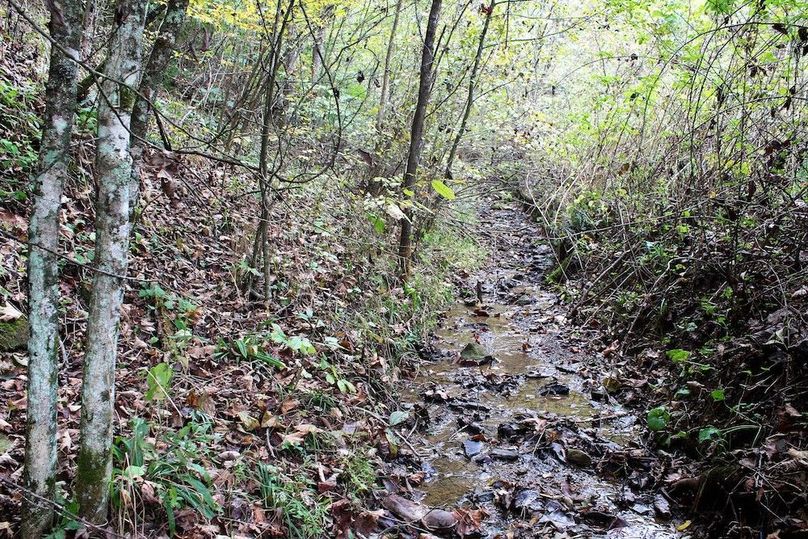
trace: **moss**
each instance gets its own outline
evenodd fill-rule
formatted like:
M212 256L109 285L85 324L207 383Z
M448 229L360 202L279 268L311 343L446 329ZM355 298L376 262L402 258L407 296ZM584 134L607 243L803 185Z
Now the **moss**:
M555 267L546 277L546 282L554 284L558 284L566 280L566 273L572 261L573 257L570 255L565 258L558 264Z
M109 460L107 455L87 450L81 450L77 458L76 486L75 490L77 494L81 516L93 522L102 522L106 520L108 494L110 486L110 475Z
M10 322L0 322L0 351L7 352L17 350L25 347L28 339L29 327L27 320L24 318L20 318Z
M135 101L136 93L129 87L124 85L120 85L119 92L119 108L124 111L132 111Z

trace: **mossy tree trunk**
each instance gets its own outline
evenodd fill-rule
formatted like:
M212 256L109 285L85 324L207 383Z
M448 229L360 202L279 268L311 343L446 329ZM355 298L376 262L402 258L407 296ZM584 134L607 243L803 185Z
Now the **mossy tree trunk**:
M29 225L29 245L28 268L29 291L28 392L24 484L29 493L24 499L21 534L24 539L41 537L50 529L54 513L53 505L47 502L53 499L56 467L56 407L57 397L59 284L58 280L59 210L69 157L70 141L76 103L77 62L82 33L83 5L80 0L63 0L60 8L54 5L49 26L54 43L51 48L39 165L34 187L34 206Z
M422 147L426 109L432 89L434 76L433 65L435 53L434 44L441 6L441 0L432 0L422 52L419 79L419 91L414 115L411 127L410 143L403 184L405 194L412 191L415 185ZM399 276L403 281L409 277L413 246L412 237L413 228L412 223L413 213L410 207L404 210L405 215L400 221L399 258Z
M100 86L96 164L97 186L96 215L95 272L89 310L82 396L80 431L81 438L76 479L76 491L81 516L92 522L105 523L107 516L107 506L111 475L112 418L115 394L114 381L119 322L127 268L130 224L129 215L131 164L129 128L133 103L141 69L141 51L147 0L119 0L116 12L118 29L110 43L110 53L105 72L107 77Z

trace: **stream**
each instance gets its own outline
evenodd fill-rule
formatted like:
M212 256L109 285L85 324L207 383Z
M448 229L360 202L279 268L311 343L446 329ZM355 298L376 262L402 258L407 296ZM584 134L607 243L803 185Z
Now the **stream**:
M422 481L409 492L409 499L433 509L482 508L479 534L483 537L587 537L664 538L679 537L666 498L646 489L659 470L652 452L643 446L642 418L613 400L603 386L608 374L607 360L586 348L592 335L568 323L564 304L543 278L553 263L553 252L524 212L507 207L488 211L480 228L490 243L491 259L486 269L467 279L470 292L447 312L433 339L430 360L424 363L402 398L421 421L410 437L421 458Z

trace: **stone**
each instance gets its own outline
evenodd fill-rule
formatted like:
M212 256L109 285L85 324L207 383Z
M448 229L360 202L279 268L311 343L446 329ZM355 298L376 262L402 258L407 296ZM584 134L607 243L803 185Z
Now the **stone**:
M463 447L464 455L470 459L481 453L483 447L483 443L476 440L468 439L463 442Z
M548 384L539 390L538 394L541 396L547 396L568 395L570 391L569 387L563 384L555 382Z
M513 508L518 511L523 512L535 512L543 510L543 505L540 494L538 491L531 489L521 489L515 494L513 501Z
M21 317L14 320L0 322L0 352L10 352L25 348L28 339L29 329L28 321L25 317Z
M440 509L432 509L422 518L422 522L428 529L433 530L449 529L455 527L457 523L457 517L451 512Z
M513 461L517 460L519 457L519 453L512 449L508 449L498 448L493 450L489 453L492 458L496 460Z
M608 396L606 392L602 390L598 389L592 389L590 396L591 400L598 402L606 401Z
M592 460L590 456L585 452L581 450L574 448L567 448L566 453L566 460L570 463L579 466L584 467L588 467L592 465Z
M461 358L466 360L473 361L481 361L485 358L487 354L482 346L476 343L468 343L462 350L460 354Z

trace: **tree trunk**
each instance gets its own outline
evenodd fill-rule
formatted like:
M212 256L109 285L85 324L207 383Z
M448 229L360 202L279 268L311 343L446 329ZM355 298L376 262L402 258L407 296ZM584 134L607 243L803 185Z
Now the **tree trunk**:
M331 18L334 14L335 7L332 3L322 8L321 21L315 36L314 43L312 49L312 82L316 83L320 75L320 73L325 56L324 44L325 40L325 33Z
M130 217L134 219L139 197L143 155L146 145L145 140L148 134L149 120L152 109L151 104L155 97L165 70L171 60L178 34L185 20L189 0L169 0L166 7L165 15L158 36L153 45L149 58L145 64L139 88L139 95L136 96L131 118L130 141L132 160L129 207L130 211Z
M282 5L278 3L272 30L272 40L269 58L269 70L267 74L264 92L264 100L261 135L261 144L259 154L259 188L261 199L260 221L256 231L256 236L252 255L253 267L257 264L259 252L263 252L264 262L264 302L269 306L271 292L270 257L268 226L272 199L272 176L269 172L269 145L274 103L276 98L275 88L282 57L281 50L283 43L283 36L288 23L291 19L295 0L290 0L286 11L282 13ZM251 288L252 282L251 276L248 282L248 293Z
M467 123L473 107L475 89L479 72L479 67L484 49L485 39L489 28L492 15L496 4L492 1L488 8L484 8L486 15L483 28L480 37L470 76L467 97L460 125L453 142L449 154L445 171L445 177L451 180L453 162L462 137L464 135Z
M403 186L405 190L412 191L416 180L422 144L426 109L430 95L433 81L434 43L441 5L441 0L432 0L423 47L419 78L419 90L414 117L412 121L410 143L406 168L404 176ZM404 281L409 276L412 252L412 223L413 213L411 207L404 210L405 217L400 220L399 263L399 277Z
M95 232L95 267L89 311L82 391L81 437L76 478L76 491L81 516L94 523L105 523L107 516L107 506L112 467L111 452L113 429L112 421L115 398L114 379L119 325L129 247L129 188L132 160L129 151L129 132L132 106L141 68L141 52L147 0L120 0L115 14L120 25L111 43L106 75L113 80L105 79L102 85L98 108L98 127L96 161L97 192Z
M58 280L59 210L69 155L70 141L76 103L77 64L65 51L77 56L81 44L83 9L81 0L64 0L60 14L51 13L50 33L56 44L51 47L49 73L46 89L46 103L38 170L34 188L35 200L29 226L29 252L28 261L30 338L28 343L29 361L28 366L26 444L23 482L26 489L41 499L29 496L24 497L21 534L24 539L41 537L51 528L54 507L46 501L54 498L57 450L56 446L59 284Z
M381 134L385 120L387 104L389 96L390 68L393 53L395 49L395 38L397 31L402 3L402 0L397 0L394 15L389 41L385 57L384 69L379 101L379 108L377 116L376 127L377 133Z

